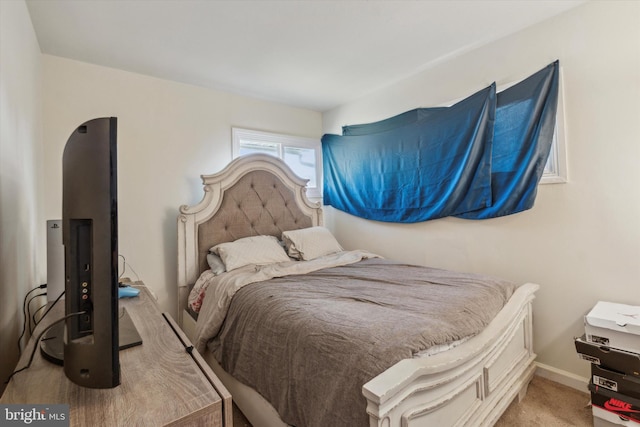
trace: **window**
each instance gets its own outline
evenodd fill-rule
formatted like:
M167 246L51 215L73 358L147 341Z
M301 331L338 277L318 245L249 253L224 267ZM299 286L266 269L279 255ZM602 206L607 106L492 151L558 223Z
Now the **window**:
M311 198L321 198L322 180L321 143L319 139L307 138L236 128L232 128L233 158L248 154L259 153L271 155L282 159L293 171L296 175L309 180L307 184L307 196Z
M566 150L564 120L563 80L562 77L562 67L559 70L559 80L556 122L550 153L539 184L547 184L566 183L568 180ZM500 92L520 82L516 81L497 86L496 92Z

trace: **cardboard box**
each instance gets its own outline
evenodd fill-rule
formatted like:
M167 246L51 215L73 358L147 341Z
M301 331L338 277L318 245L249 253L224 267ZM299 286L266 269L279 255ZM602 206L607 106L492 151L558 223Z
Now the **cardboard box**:
M640 423L619 416L615 414L595 406L592 407L593 421L593 427L616 427L620 426L635 427L639 427Z
M591 394L591 401L593 406L600 408L626 420L632 421L640 425L640 399L633 398L625 395L594 384L590 382L589 387Z
M640 378L640 354L612 348L589 342L587 342L584 336L575 339L575 348L580 358L598 366Z
M633 306L621 304L599 301L589 313L585 317L585 333L587 341L609 347L637 353L640 353L640 306Z
M605 388L632 398L640 399L640 378L602 368L592 364L591 367L591 383L595 386Z

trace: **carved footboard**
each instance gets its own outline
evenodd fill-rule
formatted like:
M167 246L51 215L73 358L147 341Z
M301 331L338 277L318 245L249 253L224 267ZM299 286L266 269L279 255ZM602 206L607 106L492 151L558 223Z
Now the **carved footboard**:
M532 301L539 286L529 283L519 287L505 307L483 332L454 349L429 357L403 360L363 386L363 393L366 398L371 427L411 426L476 426L493 425L520 391L522 397L535 370L532 343Z

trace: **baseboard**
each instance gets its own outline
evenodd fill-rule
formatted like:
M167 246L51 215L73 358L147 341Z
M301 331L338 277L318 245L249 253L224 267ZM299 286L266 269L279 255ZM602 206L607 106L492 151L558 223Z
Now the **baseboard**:
M588 392L588 387L589 379L577 375L554 367L537 362L534 362L537 368L535 374L542 377L586 393Z

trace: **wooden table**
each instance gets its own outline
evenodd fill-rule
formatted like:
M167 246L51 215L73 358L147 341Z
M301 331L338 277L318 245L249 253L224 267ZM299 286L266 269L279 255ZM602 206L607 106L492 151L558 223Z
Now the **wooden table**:
M17 374L12 378L0 400L4 404L70 404L69 420L72 426L191 426L232 427L232 407L231 396L197 351L188 352L191 343L170 316L161 313L155 301L141 281L132 284L141 290L139 297L120 299L120 310L125 306L143 341L142 345L121 350L119 354L121 369L121 385L111 389L93 389L80 387L67 379L62 367L43 359L38 348L32 364L28 369ZM34 338L44 328L64 315L64 303L58 302L34 331ZM35 341L32 337L17 366L17 370L26 365Z

